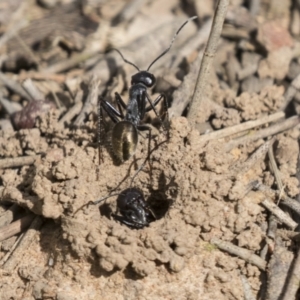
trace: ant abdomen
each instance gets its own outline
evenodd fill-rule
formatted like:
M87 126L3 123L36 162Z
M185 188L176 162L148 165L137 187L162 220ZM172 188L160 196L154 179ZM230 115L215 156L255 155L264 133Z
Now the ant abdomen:
M115 156L117 160L121 163L129 159L135 152L137 146L138 138L138 133L136 127L131 122L127 121L121 121L116 124L115 125L112 131L111 140L112 147L114 156Z

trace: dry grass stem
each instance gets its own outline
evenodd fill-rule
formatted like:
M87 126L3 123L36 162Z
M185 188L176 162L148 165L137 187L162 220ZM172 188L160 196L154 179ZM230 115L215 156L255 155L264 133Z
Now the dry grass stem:
M83 96L83 91L79 91L76 96L74 103L75 101L75 103L66 113L59 121L59 124L64 125L62 124L67 123L71 121L75 116L79 114L82 109L83 104L82 100Z
M243 285L244 291L244 298L245 296L244 300L254 300L256 299L254 295L253 294L251 287L248 280L247 279L243 274L239 275L241 276L241 280Z
M220 249L237 256L250 263L258 267L259 269L264 270L266 269L266 262L257 255L252 253L251 251L237 246L229 242L223 241L217 238L211 238L211 243L215 245Z
M265 199L260 203L277 217L279 221L287 226L292 229L295 229L298 225L294 220L279 208L276 204L271 201L267 199Z
M198 117L199 108L203 100L207 95L207 82L217 48L227 10L229 4L229 0L219 0L216 8L211 31L206 47L201 64L199 71L194 93L190 106L187 118L192 126L194 127Z
M40 155L35 155L31 156L25 156L13 158L0 159L0 169L8 168L19 167L33 164L39 157L40 159Z
M300 204L298 201L287 196L286 193L282 193L282 191L280 190L274 190L267 186L262 184L261 184L256 188L259 190L265 192L270 193L277 197L279 197L281 198L281 202L280 203L288 207L298 214L299 216L300 214Z
M12 223L1 228L0 229L0 241L6 240L7 239L21 232L27 228L31 223L35 216L34 214L29 214Z
M44 73L46 77L50 74L59 73L70 69L85 61L99 53L99 51L98 51L92 50L94 51L89 51L78 54L73 55L70 59L64 60L50 66L40 71L43 75Z
M284 112L277 112L273 114L268 116L265 116L261 118L256 120L250 121L236 125L219 130L200 136L199 140L200 142L204 142L209 140L216 139L224 138L247 130L269 123L277 121L281 119L285 116Z
M18 94L24 98L29 101L33 100L31 96L27 93L21 85L15 81L4 74L5 73L0 72L0 81L2 81L4 85L8 87L8 88L12 90L17 94Z
M299 247L296 260L294 262L292 270L288 280L286 289L282 298L280 299L284 300L288 300L295 299L298 289L299 291L300 277L300 249Z
M238 174L238 176L242 176L244 174L249 170L259 161L263 159L268 151L268 150L272 145L274 141L273 139L269 141L268 141L261 146L244 162L243 163L233 167L231 171L234 175Z
M36 216L32 223L31 223L30 227L24 235L22 239L20 241L15 250L11 255L8 260L4 263L3 268L6 272L11 272L18 264L23 258L25 250L29 247L34 238L41 226L43 222L42 218L40 216Z
M261 138L265 138L287 130L296 126L300 123L300 120L298 116L293 116L281 122L264 129L259 130L252 134L247 135L234 140L233 140L227 144L226 148L227 152L239 145L249 143L249 142L257 140Z
M89 88L89 93L85 103L84 104L80 113L77 117L74 123L75 125L80 126L83 122L85 118L91 111L96 110L97 105L98 101L98 96L99 86L101 82L97 76L95 74L90 81Z
M23 82L23 86L24 88L31 97L32 99L37 100L44 100L45 97L44 96L38 89L34 84L32 80L33 79L28 78Z

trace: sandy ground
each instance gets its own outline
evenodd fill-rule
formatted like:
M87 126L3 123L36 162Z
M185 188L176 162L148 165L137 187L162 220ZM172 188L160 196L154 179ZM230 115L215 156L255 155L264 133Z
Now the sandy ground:
M0 270L0 300L30 300L39 299L72 300L79 299L174 300L245 299L245 280L257 300L263 292L267 273L248 261L218 249L211 240L218 238L268 259L273 255L269 268L273 270L280 260L280 271L288 272L295 245L291 240L278 238L271 242L268 233L269 213L261 203L265 198L265 194L250 187L255 181L277 190L277 185L266 154L271 143L285 192L289 197L294 198L299 194L299 184L296 176L299 153L299 125L277 134L270 143L267 138L250 139L256 131L240 132L234 136L203 141L199 132L205 133L260 119L279 111L287 104L287 90L290 85L296 89L293 113L287 112L286 117L296 114L299 109L299 89L295 82L290 84L300 70L297 54L300 47L288 32L286 19L278 23L260 18L255 26L243 14L239 1L232 1L227 22L233 14L242 17L231 20L233 24L254 26L256 31L255 41L244 39L245 44L235 42L242 37L231 36L227 28L221 42L209 82L209 96L199 111L198 128L191 128L186 118L180 116L186 107L178 109L183 101L186 105L192 92L199 64L196 59L195 49L181 56L188 57L187 67L174 67L158 66L158 88L150 94L154 99L158 92L168 92L172 99L168 134L161 128L152 130L150 158L132 181L133 177L148 155L148 141L146 132L140 132L136 154L126 162L119 164L111 153L109 130L103 143L103 160L100 165L98 160L96 108L88 113L82 126L74 126L74 120L80 110L66 123L60 121L65 112L46 102L47 108L43 114L25 119L33 112L29 109L13 119L21 127L31 121L33 128L16 130L10 129L0 131L0 155L2 159L35 156L33 164L0 169L1 217L12 202L27 211L41 217L43 224L26 247L14 257L16 264L10 266L6 256L19 237L14 236L1 242L0 261L5 263ZM96 205L89 203L112 194L117 194L132 186L142 191L147 202L157 217L150 225L140 229L129 228L111 216L117 211L115 195ZM103 85L99 92L111 99L117 90L127 100L132 66L126 66L109 81L107 65L108 61L103 60L93 69L101 78ZM120 48L133 27L139 29L130 36L133 42L145 24L141 21L145 9L125 31L112 31L111 40L117 39ZM279 299L284 283L280 278L268 300ZM154 0L146 22L153 24L160 4ZM147 51L156 52L155 46L170 42L164 36L150 41L154 47L147 46ZM196 25L191 23L189 29L177 39L191 37L196 31ZM59 92L71 82L62 82L58 73L52 88L59 86ZM134 61L140 62L149 57L141 46ZM169 12L168 18L158 18L158 23L172 19L171 8L165 3L162 9ZM82 85L85 77L91 76L90 65L79 77ZM225 68L239 63L240 70L233 74ZM212 16L212 8L203 11L195 4L197 11ZM109 18L109 4L101 12ZM266 123L256 130L266 129L273 124ZM167 36L172 36L175 24L170 27ZM42 90L42 83L36 80L36 85ZM262 249L267 249L267 255L262 256ZM153 121L153 112L146 121ZM280 39L273 32L280 33ZM273 256L275 242L277 249ZM287 262L285 269L281 262ZM286 225L278 225L281 230ZM251 69L252 63L257 69Z
M214 141L199 144L198 132L190 128L186 119L182 117L171 118L170 137L167 141L161 132L151 141L153 146L163 142L152 154L150 161L136 177L132 185L142 190L146 198L159 218L148 227L138 230L119 223L109 215L116 210L116 197L112 197L96 206L85 204L114 192L119 192L130 186L131 176L135 173L134 164L140 165L147 154L147 139L141 138L135 157L121 165L115 165L108 152L104 150L104 163L98 166L98 149L92 146L95 124L91 121L87 130L69 131L60 128L55 121L55 113L50 113L40 124L39 129L22 130L9 136L9 145L17 154L22 142L27 142L27 147L38 152L41 146L46 154L32 166L23 167L19 173L9 169L3 172L2 179L5 184L4 198L28 208L36 214L46 217L45 225L34 242L26 252L17 270L18 277L2 272L2 299L15 298L17 290L22 299L44 299L48 297L58 299L201 299L231 299L243 299L243 291L240 274L246 275L253 291L259 292L260 284L260 270L240 259L219 251L209 242L212 237L218 237L226 241L236 241L238 245L256 252L260 250L266 231L267 213L260 204L260 192L251 192L245 195L247 184L255 179L269 184L274 179L266 167L263 159L255 164L253 168L244 174L237 171L249 155L264 142L260 140L250 146L226 150L227 143ZM298 130L294 129L278 136L277 158L290 196L294 196L298 191L297 182L293 176L298 153ZM1 142L1 152L5 151L7 143ZM80 136L80 141L75 139Z

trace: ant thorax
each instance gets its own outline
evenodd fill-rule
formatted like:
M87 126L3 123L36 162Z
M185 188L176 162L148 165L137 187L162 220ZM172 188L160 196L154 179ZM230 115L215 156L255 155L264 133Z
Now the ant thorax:
M138 125L140 121L144 118L145 114L146 104L145 95L147 88L143 84L139 83L130 87L129 92L129 98L130 100L127 105L126 111L125 120L129 121L136 125Z

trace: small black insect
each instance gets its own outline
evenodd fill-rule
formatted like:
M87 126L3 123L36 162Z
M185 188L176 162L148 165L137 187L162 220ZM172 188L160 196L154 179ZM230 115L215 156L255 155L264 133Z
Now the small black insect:
M130 227L139 229L149 225L150 222L155 220L156 218L153 212L145 200L142 191L136 188L129 188L121 192L117 199L117 213L112 215L115 219L126 225Z
M118 196L117 201L117 206L116 213L110 215L114 218L114 219L132 228L140 229L144 227L149 225L149 223L157 219L156 215L153 211L150 206L145 199L142 191L138 188L132 187L134 181L136 177L143 168L149 159L151 154L159 147L167 141L163 141L157 145L150 151L148 155L143 162L139 167L131 178L130 187L124 190L120 193L111 194L98 200L94 201L90 201L86 204L77 209L73 216L84 207L91 205L91 204L96 205L102 202L111 197Z
M131 187L124 190L118 194L112 194L91 203L95 205L109 198L114 196L118 196L117 201L117 208L116 213L110 215L114 218L114 219L132 228L140 229L144 227L149 225L150 222L156 220L156 216L149 206L145 200L143 193L139 188Z
M129 100L127 106L124 102L119 93L115 93L115 100L118 107L116 108L110 103L104 99L100 98L98 106L98 128L99 160L99 164L102 160L101 147L101 136L103 130L101 126L102 116L102 109L105 111L115 125L112 130L111 139L112 151L116 158L121 162L128 160L135 152L138 141L138 131L148 131L148 152L150 151L151 131L151 127L140 123L143 120L146 113L153 110L162 125L163 125L162 118L159 116L155 107L163 99L165 114L168 119L167 111L168 107L166 96L161 93L153 102L147 92L147 88L152 88L156 82L155 76L149 72L150 69L154 63L169 51L178 34L181 30L188 22L198 17L194 16L185 21L177 31L174 36L168 48L159 55L149 66L146 71L142 71L133 63L125 59L120 51L114 48L120 55L125 63L129 64L136 68L138 72L132 76L131 82L131 86L129 90Z
M157 145L149 152L147 156L131 178L130 187L124 190L120 193L114 194L109 195L96 201L90 203L95 205L106 200L107 199L114 196L118 196L117 201L117 208L116 213L111 215L114 219L132 228L140 229L144 227L149 225L149 223L157 219L156 215L153 211L150 206L145 199L142 191L138 188L132 187L134 181L136 177L139 173L144 167L147 162L150 158L151 154L167 141L163 141Z

